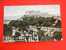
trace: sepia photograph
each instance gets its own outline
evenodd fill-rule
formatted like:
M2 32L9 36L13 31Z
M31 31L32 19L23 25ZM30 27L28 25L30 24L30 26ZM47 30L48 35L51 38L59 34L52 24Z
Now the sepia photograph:
M19 6L4 6L4 23L3 21L4 25L4 29L3 32L4 30L3 37L3 41L6 42L37 42L52 41L58 41L63 40L61 26L62 22L61 24L61 16L60 9L60 5L21 5Z

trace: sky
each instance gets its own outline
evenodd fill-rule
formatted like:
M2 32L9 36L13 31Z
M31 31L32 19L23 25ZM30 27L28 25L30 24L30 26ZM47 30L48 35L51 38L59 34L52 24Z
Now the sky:
M19 5L21 6L4 6L4 18L5 20L14 19L15 20L19 18L24 15L26 11L33 11L31 10L35 11L39 11L43 13L47 13L52 14L58 16L60 16L60 5L21 5L23 6Z

